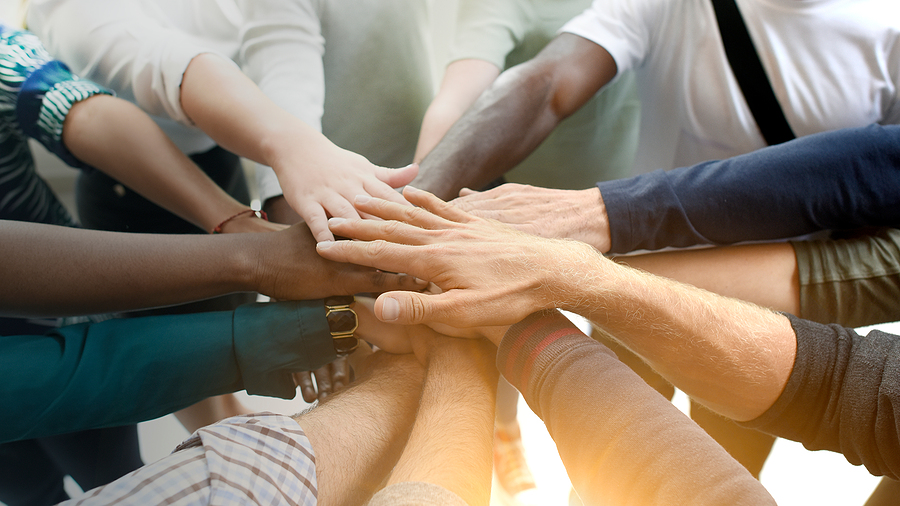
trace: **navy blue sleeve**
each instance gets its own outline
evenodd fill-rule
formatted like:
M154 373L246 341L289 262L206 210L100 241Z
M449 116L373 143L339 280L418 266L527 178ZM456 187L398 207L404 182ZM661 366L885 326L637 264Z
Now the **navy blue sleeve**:
M900 337L875 330L864 336L837 325L823 325L787 315L797 336L797 355L792 373L782 394L769 410L757 419L743 424L775 435L801 442L810 450L829 450L841 453L854 465L863 465L873 474L900 479L900 424Z
M704 244L730 244L743 241L785 239L824 230L848 230L869 227L900 227L900 125L873 125L816 134L722 161L713 161L669 171L658 171L627 179L598 183L608 213L611 236L611 254Z

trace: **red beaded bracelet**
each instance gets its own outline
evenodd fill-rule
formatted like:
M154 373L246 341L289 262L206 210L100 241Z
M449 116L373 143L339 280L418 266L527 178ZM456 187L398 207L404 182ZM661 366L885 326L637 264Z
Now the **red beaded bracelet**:
M212 230L212 234L218 234L222 233L222 228L225 224L234 219L246 214L250 213L254 213L256 217L264 220L268 221L267 214L263 211L259 210L247 209L228 218L223 221L217 226Z

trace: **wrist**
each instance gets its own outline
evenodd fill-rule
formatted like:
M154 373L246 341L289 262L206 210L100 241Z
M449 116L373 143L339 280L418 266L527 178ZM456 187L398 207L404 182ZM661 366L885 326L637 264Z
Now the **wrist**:
M609 264L616 265L607 259L592 246L583 242L570 240L558 240L562 247L556 247L555 251L559 253L553 269L548 270L542 286L544 302L532 305L532 312L553 309L562 309L578 314L586 314L582 311L596 309L596 301L585 296L609 285L604 282L608 276Z
M602 253L608 252L611 247L611 241L608 218L605 203L603 199L601 191L598 187L591 188L579 191L581 196L579 208L581 209L581 223L579 227L585 235L581 239L595 248Z

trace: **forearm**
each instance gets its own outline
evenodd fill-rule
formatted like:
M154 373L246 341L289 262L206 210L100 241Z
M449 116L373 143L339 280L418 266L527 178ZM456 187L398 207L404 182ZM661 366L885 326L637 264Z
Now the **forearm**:
M767 412L746 424L779 436L802 442L810 450L825 449L842 453L852 464L865 466L873 475L883 475L895 479L900 478L900 448L895 437L900 416L897 385L900 366L900 337L875 330L864 336L836 325L823 325L789 317L797 336L797 353L796 364L783 394Z
M616 358L609 349L584 335L556 311L533 314L509 330L500 345L497 362L503 373L522 393L524 398L547 426L575 488L587 503L618 504L765 504L773 502L762 486L699 427Z
M484 347L471 346L463 347L454 345L452 349L438 350L430 355L418 413L405 450L389 479L388 484L416 481L436 484L458 495L470 505L486 505L490 497L494 411L497 379L496 369L491 361L484 358Z
M286 151L305 153L308 158L319 151L337 148L319 132L277 106L246 76L236 67L219 56L207 53L196 56L186 69L181 89L181 103L186 113L195 124L223 147L239 155L271 167L279 173Z
M710 162L666 172L660 171L624 180L598 183L605 203L611 232L611 252L624 253L641 249L657 249L669 246L680 247L698 244L729 244L742 241L788 238L828 229L852 229L873 226L897 226L900 222L895 189L900 187L900 126L874 126L820 133L730 159Z
M482 94L469 111L453 124L441 141L422 161L419 174L411 184L416 187L427 190L444 199L455 198L463 187L480 188L512 168L538 146L562 118L552 107L552 83L535 65L511 69L501 74L490 88Z
M785 317L753 305L619 265L596 254L574 270L560 270L556 306L585 316L608 332L625 346L643 358L663 376L697 400L723 415L738 420L751 420L770 407L781 393L792 369L796 348L795 335Z
M170 236L114 233L5 221L0 221L0 249L3 257L2 278L17 290L6 290L2 296L2 312L9 315L53 316L109 312L174 304L237 291L254 291L256 282L254 268L261 245L255 234L235 234L223 236Z
M63 141L68 149L80 160L104 172L150 200L193 223L204 230L210 231L225 219L247 208L231 197L208 177L182 153L149 117L132 104L107 95L97 95L73 105L64 123Z
M474 59L465 59L452 62L447 67L439 91L426 111L422 124L413 162L421 162L425 157L438 143L452 126L490 85L500 73L500 69L493 64L486 61Z
M362 504L380 485L399 457L414 420L423 378L423 369L412 355L390 355L380 352L368 359L368 371L348 388L331 397L316 408L295 418L307 434L316 453L316 472L319 489L319 502L324 505L339 505Z

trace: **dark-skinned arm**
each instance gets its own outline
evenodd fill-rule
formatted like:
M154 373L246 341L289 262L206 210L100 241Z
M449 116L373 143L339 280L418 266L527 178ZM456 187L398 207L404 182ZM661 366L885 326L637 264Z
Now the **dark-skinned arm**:
M616 65L610 54L602 47L579 36L563 33L556 37L532 60L502 73L494 83L447 133L439 144L426 156L412 185L432 192L445 199L456 197L463 187L479 188L503 174L525 158L545 139L561 120L572 114L616 75Z
M0 314L22 316L59 316L110 312L175 304L240 291L257 291L278 299L316 299L334 295L383 290L392 287L413 286L412 278L323 260L315 252L313 238L305 224L299 224L282 231L260 234L243 233L208 236L198 235L183 236L115 233L0 220L0 254L3 258L0 276L9 287L0 298Z

